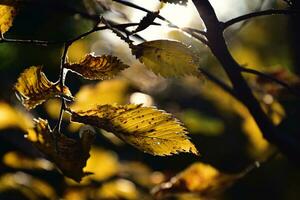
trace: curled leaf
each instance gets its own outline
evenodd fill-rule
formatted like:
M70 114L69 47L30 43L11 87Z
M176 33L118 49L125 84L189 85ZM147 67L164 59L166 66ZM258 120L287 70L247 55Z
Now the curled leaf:
M110 55L94 56L92 54L88 54L78 63L66 64L66 68L67 68L80 75L87 79L94 80L104 80L113 78L113 77L121 71L129 67L129 66L124 64L116 57Z
M85 167L87 159L89 158L89 151L92 143L94 139L94 133L88 129L84 129L79 140L72 139L61 134L57 134L57 132L53 132L50 128L47 120L42 119L38 118L40 119L35 119L35 126L33 129L29 129L27 137L33 144L39 150L62 171L63 174L79 182L81 179L89 173L83 171L84 166Z
M178 77L188 75L200 76L200 73L198 69L198 59L191 50L187 46L180 42L168 40L153 40L155 41L144 42L138 45L131 45L132 52L141 62L145 64L145 66L151 70L156 74L158 74L164 77Z
M161 2L175 4L183 5L187 5L188 0L160 0Z
M0 34L3 34L8 31L11 26L12 26L13 22L13 20L16 14L16 10L13 6L1 5L0 6Z
M189 141L185 127L183 127L181 123L170 114L152 107L143 107L140 105L127 104L129 105L100 105L94 108L82 111L72 112L71 120L77 122L88 124L109 131L113 133L128 143L142 151L150 154L162 156L174 154L181 152L188 152L198 154L198 152L194 145Z
M196 193L204 199L213 199L227 188L233 184L237 179L241 177L241 175L231 175L222 173L213 167L209 165L198 162L193 164L183 171L174 177L169 181L161 184L153 189L152 192L156 197L163 199L164 195L177 193Z
M72 99L72 95L68 88L64 86L63 91L58 83L50 82L42 71L42 66L33 66L28 68L21 74L16 83L14 87L17 96L25 107L28 109L32 109L41 104L47 100L51 98L59 96L63 96L66 98Z

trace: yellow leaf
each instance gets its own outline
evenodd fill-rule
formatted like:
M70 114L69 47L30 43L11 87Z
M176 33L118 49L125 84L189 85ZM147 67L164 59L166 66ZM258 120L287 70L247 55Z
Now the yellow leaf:
M104 80L113 78L114 76L124 69L128 68L129 66L124 64L116 57L110 55L94 56L90 54L88 54L78 63L70 63L72 64L67 63L65 67L82 76L87 79L94 80Z
M174 177L168 182L163 183L160 185L154 188L152 192L158 197L162 197L166 194L181 193L186 193L188 192L193 193L197 193L199 196L209 198L214 197L219 194L227 188L232 185L234 181L241 177L241 175L231 175L222 173L213 167L209 165L198 162L193 164L183 171Z
M26 155L21 153L21 152L12 151L7 153L3 156L3 163L7 166L18 169L22 169L39 170L52 170L53 168L53 164L46 160L41 158L32 158Z
M7 103L2 101L0 101L0 130L3 129L17 127L25 131L30 127L32 127L32 120L31 116L27 113L21 111L11 106Z
M151 70L156 74L158 74L164 77L178 77L188 75L200 76L200 73L198 69L198 64L199 62L197 58L190 48L180 42L168 40L156 40L152 41L146 42L140 44L136 46L131 44L132 52L141 62L145 64L145 66Z
M129 88L129 84L126 80L120 79L114 79L110 80L107 80L96 83L98 84L92 85L86 85L80 88L78 92L75 96L76 101L71 105L71 108L75 110L85 110L91 107L92 106L99 104L111 104L116 103L121 104L126 103L126 101L128 97L126 96Z
M89 129L85 129L81 135L80 139L76 140L57 133L52 131L49 126L47 120L39 119L34 120L36 123L34 128L28 130L27 138L32 142L34 146L38 149L51 161L55 163L57 167L61 170L64 175L69 177L79 182L81 179L89 173L83 171L84 166L85 167L87 159L89 158L89 153L90 147L94 139L94 135Z
M12 26L13 20L16 14L16 9L12 6L0 5L0 34L3 34L8 31L11 26Z
M62 92L59 83L54 83L50 82L42 71L42 66L32 66L24 71L19 77L17 82L14 87L17 96L25 107L28 109L32 109L46 101L48 99L53 98L59 96L63 96L67 98L72 99L71 93L67 87L64 87Z
M189 140L185 127L183 127L181 123L170 114L152 107L142 107L139 105L127 104L129 105L100 105L91 109L76 112L72 111L71 121L89 124L114 133L126 142L146 153L161 156L175 154L181 152L188 152L198 154L198 152L194 145Z

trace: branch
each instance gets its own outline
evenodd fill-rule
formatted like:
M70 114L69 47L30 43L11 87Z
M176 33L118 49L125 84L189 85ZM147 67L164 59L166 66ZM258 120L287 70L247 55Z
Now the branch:
M199 71L203 74L209 79L220 87L225 91L235 98L239 100L239 97L238 96L232 88L228 85L213 75L211 74L207 71L203 69L199 68Z
M223 29L225 29L234 24L238 23L242 21L247 20L258 17L263 16L280 15L291 15L300 14L300 10L279 10L269 9L271 10L260 11L251 13L234 18L226 22L224 22L223 27Z
M206 27L207 31L207 38L209 42L211 51L221 64L223 67L229 78L232 83L234 91L239 97L239 98L248 109L251 114L255 120L263 135L268 141L274 144L291 159L296 162L300 164L300 150L299 145L296 141L285 134L280 133L268 117L264 112L260 105L260 104L254 96L250 88L241 73L239 64L236 61L232 56L228 48L223 35L224 28L224 24L218 20L214 9L208 0L192 0L197 9Z
M280 85L288 90L293 94L297 96L299 96L299 92L294 90L291 86L283 81L277 79L269 75L258 71L253 69L245 68L240 66L241 73L242 72L252 74L263 77L264 78L276 83Z

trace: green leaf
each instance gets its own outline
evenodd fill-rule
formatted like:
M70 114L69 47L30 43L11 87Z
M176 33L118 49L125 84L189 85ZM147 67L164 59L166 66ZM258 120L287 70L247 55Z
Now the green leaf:
M116 57L110 55L94 56L90 54L87 54L79 63L75 63L69 64L70 63L65 64L65 67L82 76L87 79L94 80L104 80L113 78L113 77L121 71L129 67L129 66L124 64Z
M157 40L153 41L150 41L142 43L138 45L131 45L132 52L141 62L145 64L145 66L151 70L156 74L158 74L164 77L179 77L187 75L201 76L201 75L198 69L198 59L194 53L193 53L189 47L180 42L168 40Z
M127 104L129 105L110 105L100 105L94 108L76 112L72 110L72 115L71 120L77 122L88 124L109 131L113 133L128 143L142 151L150 154L162 156L174 154L181 152L188 152L198 154L198 152L194 145L188 139L186 130L180 122L170 114L152 107L143 107L140 105Z

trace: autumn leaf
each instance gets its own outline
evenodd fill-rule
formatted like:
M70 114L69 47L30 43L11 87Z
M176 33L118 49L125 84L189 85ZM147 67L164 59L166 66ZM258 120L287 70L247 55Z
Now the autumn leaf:
M66 64L65 67L82 76L87 79L94 80L104 80L113 78L116 75L121 71L129 67L129 66L124 64L116 57L109 55L95 56L91 54L87 54L82 60L77 63Z
M187 5L188 0L160 0L161 2L168 3L176 4L183 5Z
M213 199L222 192L227 188L232 185L234 181L241 177L241 175L231 175L222 173L210 165L198 162L193 164L183 171L174 177L169 181L161 184L155 187L152 192L157 198L163 199L163 196L167 194L190 193L196 193L204 199Z
M16 10L13 6L1 5L0 6L0 34L3 34L8 31L11 26L12 26L13 22L13 20L16 14Z
M89 151L92 143L94 139L94 133L89 129L84 129L79 140L72 139L62 134L58 134L58 133L51 130L48 124L48 121L40 118L35 120L35 126L33 129L29 129L26 137L32 142L34 146L38 149L51 161L61 170L64 175L73 179L78 182L85 176L89 174L88 172L84 172L83 169L85 167L87 159L89 158Z
M51 98L62 96L68 99L72 99L73 98L68 88L64 86L63 91L62 92L59 83L54 83L50 82L42 71L42 66L33 66L28 68L21 74L16 83L14 87L17 96L22 103L27 109L31 109Z
M132 52L147 68L151 70L156 74L158 74L164 77L179 77L187 75L201 76L198 67L198 60L194 53L193 53L189 47L180 42L168 40L156 40L152 41L144 42L138 45L131 45Z
M127 104L129 105L110 105L100 105L94 108L76 112L72 111L71 120L77 122L88 124L105 130L113 133L128 143L146 153L162 156L174 154L181 152L188 152L198 154L198 152L194 145L189 141L185 127L183 127L181 123L170 114L152 107L143 107L140 105Z

